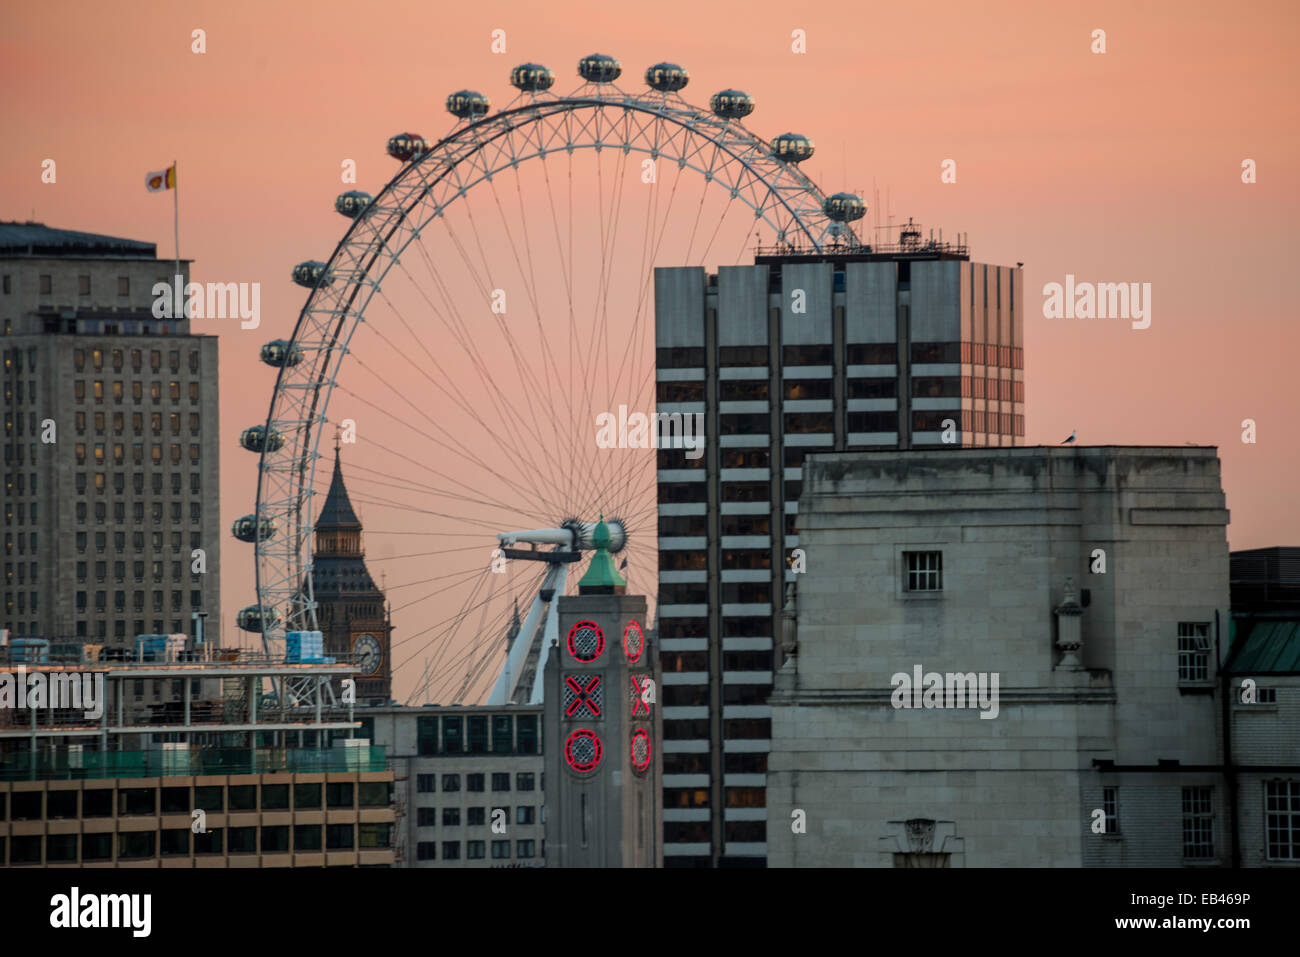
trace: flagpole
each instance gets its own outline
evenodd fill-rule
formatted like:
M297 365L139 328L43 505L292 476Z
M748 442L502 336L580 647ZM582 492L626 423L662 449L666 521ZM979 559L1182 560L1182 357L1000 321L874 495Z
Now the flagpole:
M179 182L177 162L174 158L173 163L173 170L174 184L173 188L174 200L174 247L176 275L178 279L182 276L179 261L179 221L178 204Z

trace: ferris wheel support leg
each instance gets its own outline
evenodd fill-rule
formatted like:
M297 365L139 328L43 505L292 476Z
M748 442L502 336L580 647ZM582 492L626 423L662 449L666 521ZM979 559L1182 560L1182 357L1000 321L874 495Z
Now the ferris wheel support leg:
M529 650L535 638L544 605L541 593L554 590L558 564L551 564L548 568L519 633L509 651L505 665L487 702L491 706L502 706L511 700L528 656Z
M564 594L567 578L568 564L559 566L555 597L548 609L542 643L539 652L533 683L529 700L530 704L542 703L543 698L545 669L552 644L558 642L558 606L559 596Z

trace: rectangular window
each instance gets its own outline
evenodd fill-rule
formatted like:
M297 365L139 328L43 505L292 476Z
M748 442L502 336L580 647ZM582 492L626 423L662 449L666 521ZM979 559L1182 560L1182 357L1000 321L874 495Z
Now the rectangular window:
M510 754L513 750L513 715L493 715L492 720L492 747L494 753L503 754Z
M471 792L480 793L485 790L485 775L480 773L466 775L467 782L466 787L467 791Z
M488 716L480 715L478 716L470 716L468 720L467 749L469 753L486 753L488 749Z
M1182 787L1183 833L1184 859L1209 859L1214 857L1213 840L1213 788L1208 786Z
M1178 626L1178 677L1180 681L1204 681L1208 679L1209 622L1199 623L1180 622Z
M491 850L491 855L493 859L509 859L510 855L510 844L509 840L493 840Z
M528 840L518 840L516 843L516 857L522 859L530 859L536 857L535 848L535 841L530 839Z
M480 840L472 840L467 842L466 852L466 858L470 860L480 860L485 858L485 842Z
M463 749L463 739L462 732L464 719L460 716L443 716L442 721L442 753L461 753Z
M448 842L444 841L442 844L442 856L444 861L459 860L460 856L460 842Z
M436 860L436 842L417 842L417 860L423 861L428 860Z
M442 824L444 827L460 825L460 808L442 808Z
M1268 860L1300 861L1300 781L1290 780L1265 781L1265 821L1267 856Z
M436 809L431 807L422 807L417 809L417 827L432 827L436 825Z
M937 551L903 552L906 568L906 590L910 592L933 592L942 590L942 553Z
M458 792L461 790L460 774L442 774L441 789L443 793Z
M1110 834L1119 834L1118 805L1118 787L1104 787L1103 792L1102 808L1104 813L1105 833Z
M417 789L418 793L435 793L436 787L435 783L436 779L436 775L432 774L419 774L417 777Z
M495 792L506 792L510 791L510 776L508 772L504 773L499 772L492 774L492 790Z
M517 754L538 754L538 715L519 715L517 721Z

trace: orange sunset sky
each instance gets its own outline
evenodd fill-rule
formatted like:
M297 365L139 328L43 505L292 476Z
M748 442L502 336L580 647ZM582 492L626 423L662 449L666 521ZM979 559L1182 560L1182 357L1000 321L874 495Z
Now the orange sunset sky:
M181 255L194 260L194 280L261 282L262 326L243 331L234 320L195 321L195 330L220 336L222 527L253 509L257 459L237 445L241 428L265 421L274 375L256 359L262 342L289 334L307 293L288 279L296 261L327 258L347 224L331 209L334 195L352 187L377 193L397 167L383 152L386 138L406 128L436 139L453 124L442 103L449 92L468 86L506 104L511 66L533 60L556 71L556 93L577 87L577 59L595 51L621 59L624 89L640 90L645 66L666 59L691 70L685 99L702 107L716 89L741 87L758 100L747 128L768 137L793 129L815 138L818 153L803 168L826 193L849 189L929 228L968 232L975 262L1026 266L1026 444L1055 444L1077 428L1080 444L1213 445L1220 449L1233 549L1300 543L1296 275L1300 213L1300 60L1295 54L1300 7L1292 2L942 2L926 3L625 2L471 3L224 0L220 2L45 2L0 9L0 217L157 242L160 257L172 255L172 197L145 192L143 174L179 160ZM1134 331L1126 321L1045 319L1038 310L1042 287L1071 273L1079 280L1151 283L1151 328ZM223 540L223 639L235 643L234 612L255 600L250 547ZM357 160L357 185L340 184L340 162ZM57 160L57 184L41 183L41 162ZM1242 444L1241 422L1256 420L1258 443ZM940 183L943 160L956 160L957 183ZM206 30L206 53L191 53L191 31ZM491 52L492 30L506 30L507 53ZM794 29L806 30L807 54L790 51ZM1094 29L1105 29L1107 53L1090 52ZM1243 185L1240 166L1256 161L1258 183ZM734 262L731 249L707 265Z

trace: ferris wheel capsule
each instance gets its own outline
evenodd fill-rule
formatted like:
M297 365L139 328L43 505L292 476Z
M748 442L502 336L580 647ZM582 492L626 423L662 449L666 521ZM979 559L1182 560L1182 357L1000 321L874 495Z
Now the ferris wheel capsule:
M333 282L333 276L329 271L325 263L318 261L305 261L293 267L292 278L295 283L306 288L312 289L319 285L327 286Z
M839 223L851 222L864 217L866 210L866 205L859 195L848 193L836 193L826 199L823 204L823 211L828 218Z
M387 145L387 151L390 156L401 161L406 162L429 151L431 147L428 141L422 136L416 133L405 132L396 135L389 139Z
M770 147L772 154L777 158L789 163L798 163L810 158L815 153L815 146L811 138L800 134L786 132L778 136L771 142Z
M272 429L268 432L264 426L259 425L245 429L240 435L240 445L247 450L259 453L265 451L275 452L283 447L284 441L283 435L279 431Z
M645 70L645 81L649 87L660 92L676 92L684 88L689 83L689 74L686 69L676 64L665 62L661 62L653 65Z
M276 368L292 367L298 365L303 359L302 349L296 345L291 347L289 342L283 339L275 339L262 346L260 350L260 359L266 364Z
M743 91L728 89L714 94L710 99L710 108L713 113L723 119L737 119L742 118L752 113L756 105L753 97Z
M262 632L264 621L270 628L279 623L279 616L273 609L260 605L252 605L246 607L238 612L236 620L237 626L242 630L257 633Z
M334 207L337 212L351 219L356 219L368 208L373 201L373 196L363 191L352 190L341 194L335 199Z
M555 81L555 77L552 71L546 67L535 63L526 63L517 66L512 70L510 80L511 84L521 91L535 93L544 92L552 87Z
M446 107L449 112L462 119L470 119L486 115L490 111L491 101L487 96L476 91L462 90L448 95L446 102Z
M593 54L580 59L578 72L587 81L593 83L607 83L612 82L620 76L622 68L618 60L613 57L601 54Z
M232 532L235 538L241 541L251 543L256 542L260 536L263 541L268 540L274 536L278 528L278 524L273 519L263 518L259 521L256 515L250 514L235 520L232 526Z

